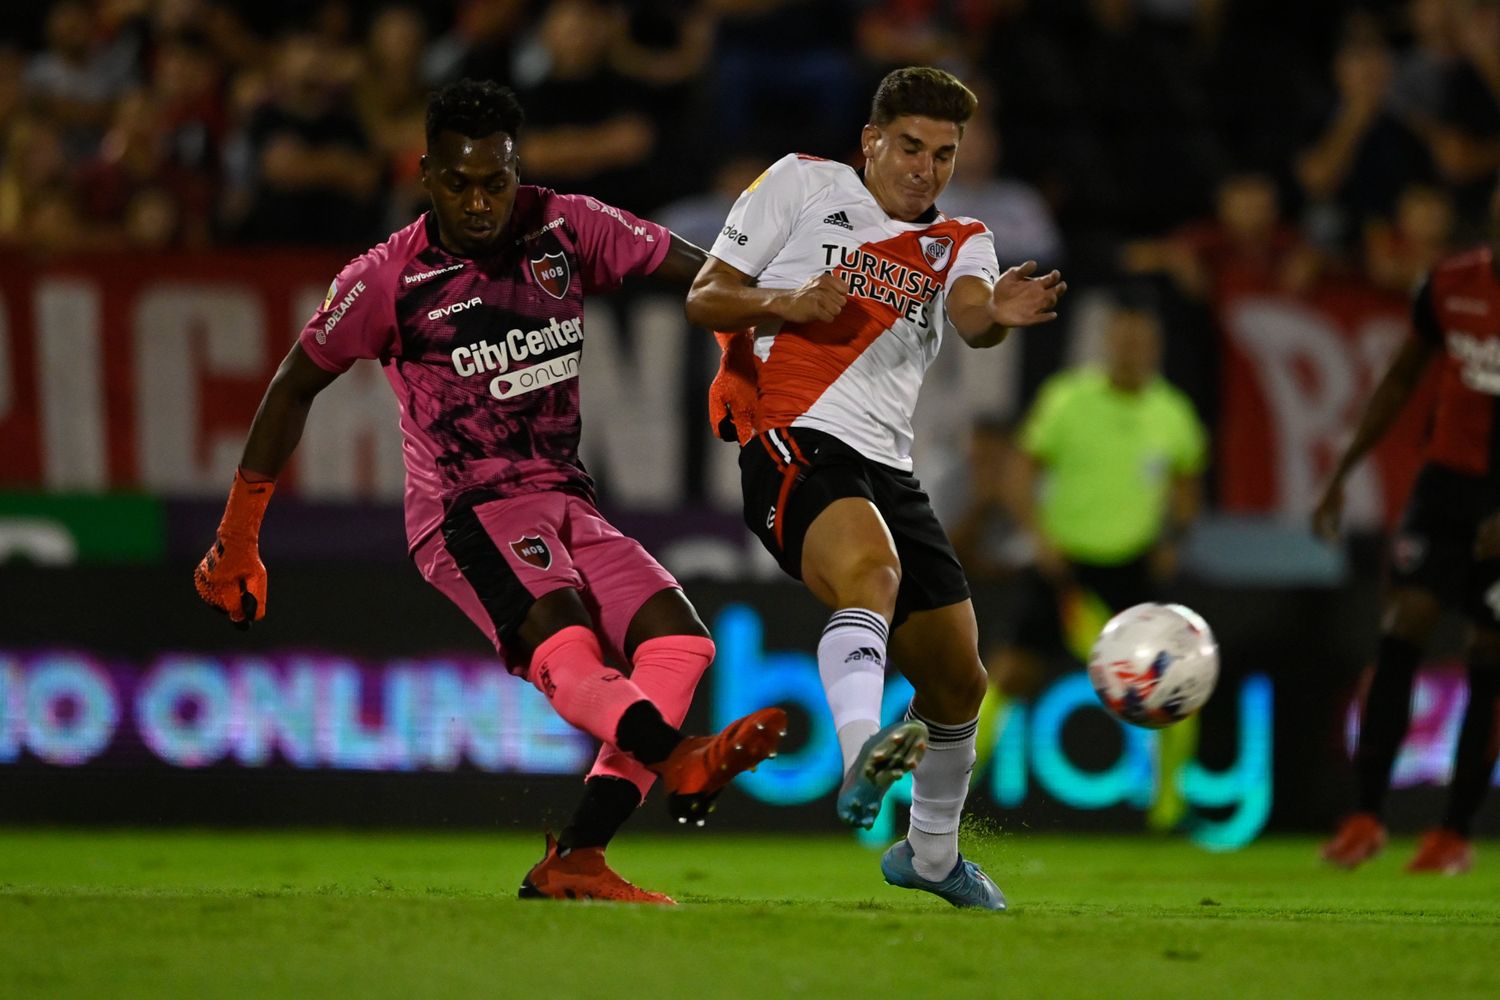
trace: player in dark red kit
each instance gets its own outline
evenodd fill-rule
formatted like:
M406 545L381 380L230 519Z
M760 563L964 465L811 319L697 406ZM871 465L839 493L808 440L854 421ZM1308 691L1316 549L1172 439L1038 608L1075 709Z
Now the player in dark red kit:
M1345 818L1333 839L1323 846L1324 859L1350 869L1380 852L1386 839L1381 813L1395 756L1408 728L1414 674L1445 605L1462 611L1472 623L1467 646L1469 700L1457 744L1447 811L1440 826L1427 832L1407 870L1456 874L1469 870L1474 860L1469 829L1494 771L1500 739L1500 437L1500 186L1498 182L1491 201L1490 245L1443 260L1421 285L1413 310L1413 334L1402 346L1367 406L1357 430L1314 512L1314 529L1327 537L1336 537L1346 476L1389 428L1434 359L1440 358L1439 393L1424 462L1392 549L1391 578L1375 670L1362 714L1356 764L1359 788L1358 811Z
M344 268L272 380L254 419L216 541L194 575L199 596L243 627L265 615L267 577L258 555L258 531L275 479L294 450L314 397L361 357L380 361L398 399L407 474L405 500L409 553L426 580L455 602L501 651L511 671L535 684L561 716L603 743L576 815L523 882L522 895L670 903L669 897L639 889L608 868L603 849L660 775L674 816L701 823L718 791L735 775L773 754L787 720L781 709L762 709L711 737L685 737L678 729L715 647L674 579L639 544L616 531L594 508L594 486L579 460L579 369L584 338L583 295L613 288L628 276L653 274L687 286L705 259L704 252L664 228L587 197L518 184L518 137L524 113L509 89L468 80L445 87L429 104L422 174L432 210ZM605 664L611 654L631 667L628 677Z

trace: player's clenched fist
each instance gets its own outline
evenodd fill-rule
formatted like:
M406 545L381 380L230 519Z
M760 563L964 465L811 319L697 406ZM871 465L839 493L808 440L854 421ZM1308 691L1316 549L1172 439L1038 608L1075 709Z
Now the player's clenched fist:
M258 535L265 510L275 485L273 481L250 482L237 470L227 506L214 543L194 572L195 587L200 597L213 608L228 615L237 628L248 629L251 621L263 619L266 610L267 574L258 554Z
M828 322L837 317L849 295L849 288L843 280L829 273L823 273L812 278L798 288L789 293L780 312L784 320L795 323L816 322Z

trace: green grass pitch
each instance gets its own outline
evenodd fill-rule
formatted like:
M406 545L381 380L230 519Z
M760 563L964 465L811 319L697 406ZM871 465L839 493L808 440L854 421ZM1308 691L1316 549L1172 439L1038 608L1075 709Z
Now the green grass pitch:
M297 832L160 832L0 829L0 997L439 997L612 998L1277 997L1500 997L1500 845L1480 845L1477 871L1461 878L1407 876L1401 869L1412 843L1397 840L1385 856L1353 875L1320 867L1311 839L1269 839L1237 854L1210 855L1177 840L1018 834L966 837L964 847L1008 893L1013 908L1003 915L956 911L936 899L883 885L874 853L847 839L687 831L679 836L622 838L611 851L616 866L640 884L670 892L683 904L675 908L518 901L513 890L541 848L541 837Z

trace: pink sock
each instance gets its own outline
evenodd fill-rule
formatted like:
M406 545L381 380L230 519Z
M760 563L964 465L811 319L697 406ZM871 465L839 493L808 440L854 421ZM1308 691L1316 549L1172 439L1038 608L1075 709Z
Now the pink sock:
M715 647L711 639L696 636L674 635L647 640L638 646L633 657L634 667L631 680L658 708L669 725L680 726L690 705L699 680L714 657ZM629 755L607 742L601 748L595 763L585 780L601 775L627 779L637 786L643 799L657 776Z
M593 631L585 626L571 626L558 631L535 648L527 677L547 698L557 713L566 721L606 744L613 742L621 716L631 705L650 698L630 679L603 664L601 646Z

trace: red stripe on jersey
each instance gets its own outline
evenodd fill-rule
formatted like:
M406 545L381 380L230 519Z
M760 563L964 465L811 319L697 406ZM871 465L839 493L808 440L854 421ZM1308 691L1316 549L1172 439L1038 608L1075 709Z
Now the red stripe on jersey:
M862 278L865 283L864 295L851 295L840 314L830 323L785 324L778 333L767 358L757 366L758 404L755 416L756 433L775 427L786 427L809 410L879 336L904 317L888 299L914 298L907 289L880 280L878 265L867 270L857 266L853 267L835 266L832 272L850 282ZM945 220L923 230L908 232L883 241L862 245L850 253L863 252L878 261L892 263L940 288L945 274L966 238L983 231L983 224ZM924 254L920 237L950 237L954 244L942 262L942 269L935 269ZM871 295L877 285L888 298L884 301ZM929 302L935 292L922 297Z

